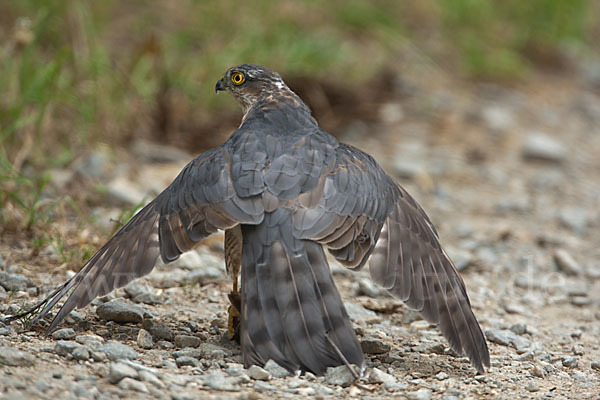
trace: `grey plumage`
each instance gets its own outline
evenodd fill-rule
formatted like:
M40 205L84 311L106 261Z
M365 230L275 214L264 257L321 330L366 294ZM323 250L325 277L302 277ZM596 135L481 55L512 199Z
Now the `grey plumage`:
M217 90L228 90L245 109L242 124L225 143L201 155L187 165L169 187L143 209L94 255L84 268L43 302L45 306L33 322L43 317L69 290L74 289L50 325L50 331L73 309L85 306L93 299L150 272L159 254L165 262L170 262L218 229L242 229L241 304L241 345L245 365L262 365L270 358L291 370L302 369L321 374L328 367L344 363L338 351L351 363L363 365L363 354L329 270L323 246L347 268L360 269L370 259L370 273L374 281L421 313L429 321L437 323L454 350L467 356L480 373L490 364L487 344L471 308L463 281L439 243L438 235L426 214L407 192L388 177L372 157L353 147L342 144L319 127L306 106L283 82L275 72L261 66L241 65L230 69L217 84ZM243 73L243 83L235 85L232 75Z

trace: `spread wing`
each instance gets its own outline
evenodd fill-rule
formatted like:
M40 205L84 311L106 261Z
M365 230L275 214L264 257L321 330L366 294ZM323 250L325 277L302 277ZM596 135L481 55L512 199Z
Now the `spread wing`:
M219 229L228 229L240 223L258 224L265 215L260 196L239 197L236 193L231 175L231 157L225 146L219 146L201 155L188 164L174 181L158 197L143 208L124 226L86 263L82 269L41 303L44 307L31 324L44 317L59 300L72 289L73 291L53 320L48 330L52 331L70 311L87 305L96 297L105 295L139 277L147 274L152 270L159 255L166 263L177 259L180 254L191 249L202 239Z
M294 227L300 237L315 240L325 245L336 259L350 268L361 268L369 257L370 273L373 280L388 290L393 296L403 300L408 306L421 312L425 319L433 323L439 323L441 331L458 354L466 354L477 369L481 372L490 365L489 354L484 336L471 308L464 284L453 264L440 245L437 232L427 215L411 196L384 173L370 156L351 146L340 145L337 149L335 166L325 177L323 194L318 204L311 208L299 208L294 215Z

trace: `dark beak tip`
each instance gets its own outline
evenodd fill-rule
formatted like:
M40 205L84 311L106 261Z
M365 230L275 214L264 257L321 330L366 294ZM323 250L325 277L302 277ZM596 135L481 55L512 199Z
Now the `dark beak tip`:
M223 80L218 80L215 87L215 93L219 93L217 92L222 91L226 90L225 84L224 84Z

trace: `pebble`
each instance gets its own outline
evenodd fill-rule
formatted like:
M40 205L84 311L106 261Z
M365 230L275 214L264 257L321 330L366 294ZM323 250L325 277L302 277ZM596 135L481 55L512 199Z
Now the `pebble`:
M427 400L431 399L432 393L433 392L429 389L419 389L418 391L406 393L407 398L410 400Z
M115 202L119 203L123 203L131 205L137 205L144 199L145 195L144 190L136 183L123 176L117 176L106 184L107 195Z
M558 269L567 275L576 276L581 275L583 271L581 267L577 262L572 256L572 255L565 250L559 249L554 252L553 257L555 263Z
M66 340L71 339L75 336L75 332L74 329L70 328L62 328L64 329L59 329L55 331L52 333L52 337L56 340Z
M371 279L360 279L358 287L357 295L361 296L362 295L374 298L380 297L382 294L382 289L373 283Z
M11 328L9 327L4 327L0 328L0 336L9 336L13 334L13 332Z
M263 381L257 380L256 382L255 380L253 387L255 391L260 392L274 391L278 390L276 387L268 383Z
M367 376L367 382L373 384L377 384L394 383L398 380L394 376L383 371L377 368L371 368Z
M214 371L207 375L203 376L202 381L203 386L205 386L215 390L230 391L238 391L239 387L233 383L232 378L228 378L220 371Z
M360 341L361 347L363 351L368 354L383 354L388 353L391 347L390 344L384 342L380 339L375 337L368 337Z
M485 332L487 339L494 343L506 346L512 347L518 350L523 350L530 346L530 342L529 341L517 335L512 331L508 329L487 329Z
M272 375L272 377L279 378L284 378L288 376L291 376L290 372L286 369L282 367L274 361L272 360L268 360L266 364L264 365L263 369Z
M529 382L526 387L526 389L530 392L536 392L540 390L539 386L537 383L533 382Z
M577 344L573 346L571 350L575 356L581 356L585 354L585 349L581 344Z
M248 376L253 379L256 380L267 381L271 379L272 378L270 373L264 369L256 365L252 365L247 371Z
M149 319L145 319L142 324L143 328L147 330L151 334L154 339L159 340L173 341L174 335L172 331L168 326L164 324L156 323Z
M570 303L573 305L580 307L588 306L592 303L592 299L586 296L570 296L569 299Z
M576 233L577 235L582 235L586 232L590 219L589 213L587 209L579 207L567 207L560 210L558 217L560 224Z
M440 381L448 379L448 374L442 371L443 372L440 372L436 375L435 376L436 379Z
M565 367L570 368L574 368L578 367L578 358L576 357L569 357L562 360L562 365Z
M128 365L118 362L114 362L109 365L109 371L108 378L110 383L114 384L119 383L122 379L127 378L138 379L138 373L135 369Z
M350 385L354 381L354 377L348 368L344 365L336 367L331 367L327 368L325 375L324 381L328 384L336 386L346 387Z
M113 321L119 323L139 323L143 321L145 312L141 307L119 300L115 300L99 305L96 309L96 314L102 319L108 321Z
M27 288L35 286L30 279L21 274L4 272L5 271L0 271L0 285L7 291L25 291Z
M120 359L135 359L139 356L131 347L121 343L117 342L110 342L98 348L97 351L106 354L107 358L112 361L116 361Z
M154 344L152 337L152 336L148 331L144 329L140 329L138 332L137 339L137 343L139 347L145 349L149 349L153 348Z
M480 117L482 121L490 130L497 131L503 131L508 129L515 123L515 118L512 111L506 107L494 104L494 105L487 106L481 110L481 114Z
M198 360L195 358L187 356L181 356L177 358L176 357L175 362L178 367L188 366L197 367L198 365Z
M84 346L78 346L73 350L71 354L75 360L80 360L84 361L89 359L90 357L90 353L88 349Z
M148 393L148 390L146 386L143 382L138 381L127 377L122 379L119 383L119 387L124 390L131 390L136 391L142 393Z
M346 310L351 320L357 322L363 321L367 322L378 318L377 314L373 311L365 308L360 305L354 303L346 302L345 305Z
M191 159L191 155L183 150L175 147L152 142L142 139L136 139L132 145L132 150L135 155L147 162L153 163L158 162L164 163L165 162L174 162L187 160Z
M60 340L55 344L54 351L57 354L64 357L72 353L76 348L83 347L82 345L74 341L70 341Z
M87 334L83 335L80 335L75 338L76 342L85 346L90 349L94 350L98 348L104 344L104 339L100 336L92 334Z
M591 362L590 366L593 370L600 371L600 361L594 361L596 362Z
M555 163L559 163L563 161L567 150L563 144L552 137L546 134L538 132L533 132L528 134L522 149L522 154L525 159L532 160L540 160Z
M445 347L443 344L439 343L427 343L417 347L415 350L421 353L438 354L442 355L445 354Z
M0 349L0 365L12 366L21 367L29 366L33 365L35 358L32 354L10 347L6 346L2 346Z
M547 373L543 369L536 365L536 366L533 367L531 371L531 375L536 377L543 378L545 377Z
M139 379L144 382L148 382L158 388L164 388L165 384L153 373L149 371L145 370L141 370L137 373L139 374Z
M176 335L174 339L175 344L177 347L184 348L193 348L197 347L202 343L201 339L195 336L187 335Z

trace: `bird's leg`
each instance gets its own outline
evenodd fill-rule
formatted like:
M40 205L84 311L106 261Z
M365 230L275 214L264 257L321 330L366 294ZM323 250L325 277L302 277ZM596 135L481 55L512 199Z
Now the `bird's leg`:
M239 341L240 312L241 304L241 300L238 288L238 278L241 265L242 249L242 240L241 227L238 225L225 231L224 247L226 270L228 274L232 279L233 284L232 291L227 295L230 303L228 309L228 339Z

